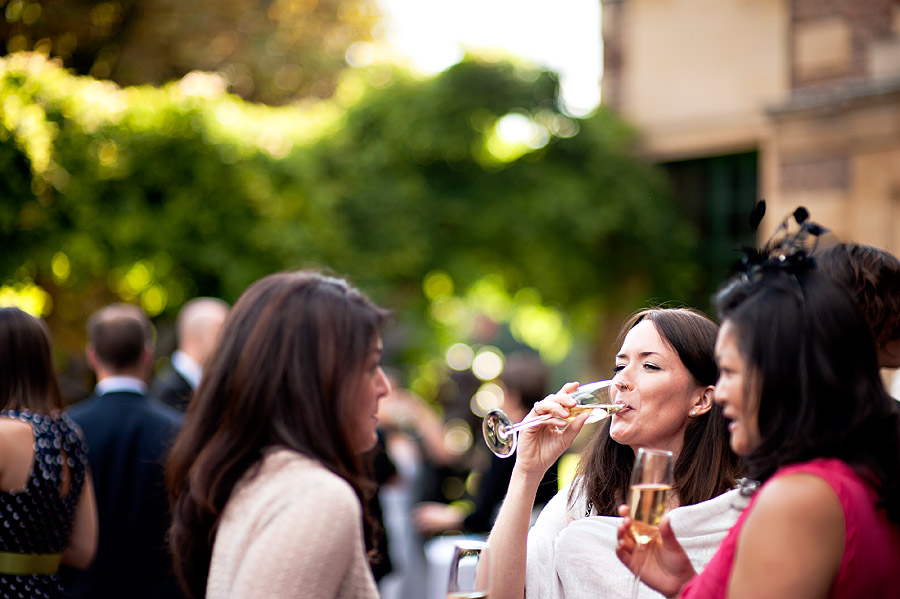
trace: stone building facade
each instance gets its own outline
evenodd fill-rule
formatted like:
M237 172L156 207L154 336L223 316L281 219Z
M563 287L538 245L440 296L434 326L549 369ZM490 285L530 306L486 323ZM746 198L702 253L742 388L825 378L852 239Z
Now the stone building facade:
M678 200L698 225L706 242L710 276L720 276L728 249L746 235L746 216L757 198L765 198L770 208L759 235L764 238L798 204L809 208L815 220L831 228L839 238L873 244L900 255L900 0L602 0L604 55L602 101L639 128L644 153L670 171Z

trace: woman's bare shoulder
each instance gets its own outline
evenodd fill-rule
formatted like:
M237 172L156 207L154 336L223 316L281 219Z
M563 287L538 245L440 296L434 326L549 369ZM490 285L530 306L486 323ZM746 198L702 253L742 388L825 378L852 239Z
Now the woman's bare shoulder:
M844 550L845 532L843 511L839 498L827 481L813 474L797 472L774 478L762 487L740 533L734 569L729 584L731 591L753 588L758 592L756 596L780 598L826 597L839 568Z
M843 519L843 511L838 496L826 480L811 473L799 472L784 475L773 479L761 488L754 507L754 513L762 513L783 518L799 518L803 520L812 518Z
M20 442L21 439L27 439L33 436L31 424L11 416L0 416L0 444L5 438L7 442Z

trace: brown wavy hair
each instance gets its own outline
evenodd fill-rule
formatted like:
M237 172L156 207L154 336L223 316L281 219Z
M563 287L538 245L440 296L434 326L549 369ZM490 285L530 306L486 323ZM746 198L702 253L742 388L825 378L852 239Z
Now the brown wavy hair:
M706 413L691 419L684 433L684 443L675 464L675 484L673 490L678 495L680 505L690 505L710 499L734 487L741 472L741 460L730 448L727 421L722 414L722 407L713 402L712 408ZM686 308L651 308L636 313L625 322L619 334L619 346L629 331L642 321L651 321L662 338L677 354L698 385L715 385L718 377L718 369L713 355L718 327L710 318L698 311ZM582 490L599 515L617 515L617 507L626 501L635 454L629 446L617 443L609 436L610 419L606 419L598 430L582 457L577 470L581 482L572 486L569 496L570 503L578 490Z
M854 298L872 332L879 348L900 337L900 260L888 252L870 245L844 242L838 242L819 251L815 257L821 270L843 285Z
M207 577L220 516L238 480L257 466L266 447L283 446L315 459L353 486L363 506L374 489L352 447L349 415L354 408L354 393L372 347L388 314L343 280L307 270L269 275L250 286L237 301L225 323L218 343L167 463L167 479L173 515L169 538L176 574L187 595L198 599L205 596ZM363 524L368 548L372 549L373 521L366 513Z

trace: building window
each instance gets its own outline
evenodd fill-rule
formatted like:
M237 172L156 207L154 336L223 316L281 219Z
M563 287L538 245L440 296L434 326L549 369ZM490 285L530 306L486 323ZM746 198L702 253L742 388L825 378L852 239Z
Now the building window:
M729 273L732 266L740 257L739 248L756 245L756 236L749 226L749 215L758 198L758 152L752 152L665 163L661 165L669 176L675 203L695 227L699 238L698 260L702 268L699 297L690 299L699 307L707 306L713 293Z

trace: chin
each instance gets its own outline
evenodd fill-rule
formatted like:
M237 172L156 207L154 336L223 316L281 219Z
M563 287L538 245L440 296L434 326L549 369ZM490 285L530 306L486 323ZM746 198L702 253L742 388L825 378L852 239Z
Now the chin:
M374 449L377 444L377 440L378 440L376 432L373 430L370 436L364 439L360 439L357 444L358 453L364 453Z
M732 449L734 453L740 456L745 456L750 452L750 448L748 443L742 438L735 438L733 437L730 444Z
M623 438L623 436L619 431L614 432L611 428L610 433L610 438L617 443L621 445L630 445L627 438Z

